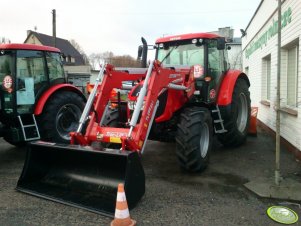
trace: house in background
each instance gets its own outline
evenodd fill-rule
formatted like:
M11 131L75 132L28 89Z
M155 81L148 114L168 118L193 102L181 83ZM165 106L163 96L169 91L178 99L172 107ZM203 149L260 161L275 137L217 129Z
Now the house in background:
M243 57L243 66L244 70L249 77L251 85L250 89L252 106L259 106L258 119L263 126L268 127L271 131L275 131L276 125L276 113L275 109L276 105L277 87L277 64L278 18L277 9L278 5L277 1L262 0L246 28L242 39ZM301 7L300 0L287 0L282 2L281 35L281 59L280 98L280 109L281 123L280 127L281 136L289 148L301 159L301 71L300 67L301 61L301 53L300 49L301 41Z
M91 66L85 63L83 56L79 52L68 40L56 37L56 48L60 49L62 56L64 68L66 74L69 82L73 84L84 91L85 91L86 83L90 81L91 70ZM33 31L29 30L27 33L27 37L24 43L33 44L39 45L54 46L54 41L53 36L51 36Z

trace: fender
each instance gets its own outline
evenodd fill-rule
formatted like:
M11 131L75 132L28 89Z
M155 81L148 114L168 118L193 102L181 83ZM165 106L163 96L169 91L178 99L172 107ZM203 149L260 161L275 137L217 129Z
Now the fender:
M86 101L86 98L80 90L76 87L70 84L60 84L50 87L46 92L45 91L39 99L35 107L34 114L34 115L38 115L41 114L45 105L48 100L52 95L54 93L58 91L65 90L77 93L80 96Z
M221 106L226 106L232 103L232 96L234 89L234 87L238 78L242 78L246 80L248 85L249 86L250 86L250 82L246 74L238 70L229 70L226 74L224 78L220 87L219 93L218 95L217 104Z

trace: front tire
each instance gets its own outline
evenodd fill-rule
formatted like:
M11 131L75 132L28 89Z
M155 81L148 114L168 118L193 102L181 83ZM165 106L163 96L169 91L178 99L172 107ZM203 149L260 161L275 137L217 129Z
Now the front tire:
M58 91L48 100L44 109L41 115L38 119L40 132L42 140L54 142L59 143L70 143L70 135L69 133L77 130L79 121L80 118L85 105L85 100L77 94L73 92L67 91Z
M245 79L238 79L235 85L232 97L231 109L230 112L221 112L221 115L224 121L224 125L227 132L222 134L218 134L218 139L224 146L229 147L236 147L242 144L246 141L250 120L250 114L251 110L250 103L250 93L248 89L249 87Z
M209 160L209 155L211 151L212 147L213 133L212 120L211 115L208 109L200 107L187 108L182 114L181 113L180 122L178 126L176 137L176 152L181 168L187 171L192 172L199 172L205 170L208 164Z

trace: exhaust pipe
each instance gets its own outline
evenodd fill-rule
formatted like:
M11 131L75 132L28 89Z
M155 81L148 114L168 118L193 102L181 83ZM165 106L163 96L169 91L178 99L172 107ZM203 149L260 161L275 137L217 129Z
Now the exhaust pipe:
M138 48L138 55L137 60L141 60L141 66L142 68L146 68L147 66L147 58L148 46L146 40L142 37L141 36L142 46L141 44Z

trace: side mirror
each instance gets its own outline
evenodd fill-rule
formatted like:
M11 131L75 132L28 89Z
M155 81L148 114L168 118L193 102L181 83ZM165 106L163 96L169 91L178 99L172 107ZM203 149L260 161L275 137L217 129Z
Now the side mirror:
M225 48L225 38L223 37L221 37L217 39L217 49L220 50L224 50Z

